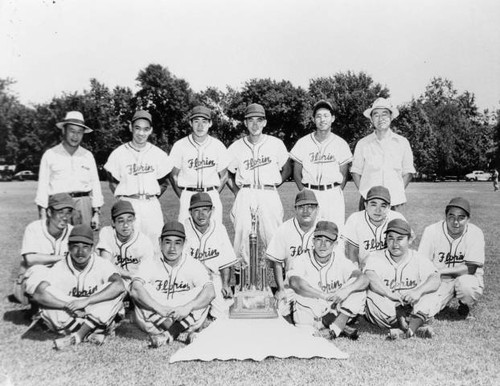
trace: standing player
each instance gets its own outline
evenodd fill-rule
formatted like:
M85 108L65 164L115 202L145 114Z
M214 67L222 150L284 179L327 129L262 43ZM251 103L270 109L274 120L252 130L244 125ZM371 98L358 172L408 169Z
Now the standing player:
M245 125L249 131L248 135L234 142L229 148L232 160L228 168L230 178L228 182L231 189L236 196L231 213L231 219L234 225L235 231L234 247L237 257L249 263L249 247L248 238L251 228L251 215L252 211L257 213L259 224L259 234L261 239L266 246L283 220L283 207L276 188L289 177L291 170L286 147L280 139L262 133L267 123L264 107L258 104L250 104L245 111Z
M271 262L273 268L275 281L277 286L275 297L278 303L281 316L286 316L290 313L294 298L294 291L289 288L288 283L285 284L284 279L294 260L302 255L307 254L312 250L313 232L315 228L318 209L318 204L314 192L305 189L297 193L295 201L295 214L294 218L285 221L278 229L272 238L266 252L266 256Z
M113 264L103 259L92 252L93 242L93 233L91 228L82 224L74 227L69 237L69 254L51 268L46 270L44 279L37 285L33 295L34 300L41 305L41 317L52 331L70 335L54 340L55 348L59 350L78 344L88 339L98 344L102 344L114 318L121 306L122 296L125 290L123 283ZM27 288L33 288L34 284L30 282L31 278L27 282Z
M319 203L318 219L328 220L333 222L342 228L345 220L345 205L343 192L350 163L352 159L352 153L346 141L332 132L331 127L335 119L333 108L331 104L325 100L321 100L314 105L313 112L313 119L316 126L316 131L303 137L297 141L290 154L294 161L294 179L300 191L305 187L314 191Z
M107 226L102 228L99 235L99 241L96 248L100 255L114 264L125 283L127 290L133 276L137 271L140 263L147 260L153 259L154 253L154 248L150 239L140 232L135 230L135 212L132 204L128 201L121 200L115 203L111 210L112 226Z
M225 300L232 297L232 292L229 285L230 271L230 267L239 262L236 257L226 229L222 223L212 219L213 204L209 194L203 192L191 195L189 210L190 216L185 222L186 239L185 250L187 254L203 263L210 273L214 284L215 298L211 303L210 312L211 316L215 318L227 317L230 305L233 302Z
M393 219L387 226L386 235L387 249L373 252L367 259L364 271L370 282L367 293L366 310L367 319L380 327L391 329L389 337L394 339L404 334L408 338L414 336L418 329L434 315L435 303L433 293L439 288L439 277L435 268L429 260L409 248L409 241L411 234L410 225L403 219ZM432 327L426 326L418 331L425 337L433 337ZM408 322L408 312L411 312Z
M391 201L391 197L388 189L382 186L374 186L368 192L366 197L365 210L353 213L347 220L341 237L344 238L347 257L362 269L366 260L370 253L379 250L387 248L385 232L389 221L398 218L405 220L403 214L390 210Z
M139 110L135 112L130 125L130 130L133 140L120 146L111 153L104 167L108 173L110 188L117 198L131 202L134 208L136 217L136 228L150 238L155 247L158 243L158 239L163 223L163 216L161 207L158 199L167 188L168 180L167 175L172 169L169 156L162 150L147 141L152 132L152 116L146 111Z
M131 289L131 296L135 303L134 313L135 321L141 330L149 334L151 346L156 348L165 344L170 344L184 331L188 330L192 332L200 327L208 313L209 305L215 297L214 287L207 269L198 261L189 257L184 254L185 232L183 225L174 221L166 223L162 230L160 242L161 256L141 264L136 277L132 280Z
M95 160L91 152L80 146L84 133L89 133L93 131L84 124L83 115L77 111L71 111L66 114L64 121L55 124L63 133L62 142L46 151L43 155L40 164L37 193L35 201L38 206L40 218L45 220L49 196L59 193L67 193L76 200L72 220L72 224L86 224L97 230L100 225L99 215L100 208L103 204L103 198Z
M398 110L388 99L378 98L369 109L365 110L364 114L373 124L375 131L362 139L356 144L351 172L354 182L358 188L361 195L360 204L360 210L364 209L363 205L367 192L372 186L379 185L386 186L390 190L392 208L399 211L403 209L406 199L405 190L410 182L415 171L411 147L407 139L391 131L391 123L399 114Z
M431 260L437 268L441 278L441 284L437 293L439 299L437 312L443 309L455 296L459 301L458 313L462 316L467 317L471 307L482 295L484 286L483 277L483 267L485 259L485 244L483 232L476 226L470 223L470 204L465 198L457 197L452 199L446 207L444 221L440 221L425 228L419 247L419 253Z
M326 221L319 221L314 231L313 250L295 259L288 274L290 286L296 293L294 320L299 327L317 328L317 321L330 330L330 335L333 339L343 335L355 340L359 337L357 329L347 326L347 322L362 312L365 302L365 292L368 282L366 278L356 266L344 256L341 250L336 250L338 235L338 228L334 223Z
M180 201L179 216L178 221L182 223L189 217L189 204L191 196L197 192L206 192L212 197L214 219L222 224L223 209L219 193L225 185L227 180L227 167L230 160L229 153L221 141L209 135L208 131L212 125L211 112L206 106L196 106L190 111L189 122L192 129L192 134L177 141L172 148L170 155L173 165L172 176L172 186Z
M68 237L73 227L69 223L73 213L74 207L74 201L68 193L59 193L49 197L46 213L46 218L34 221L27 226L24 233L21 251L22 259L19 274L14 287L14 297L21 303L25 305L29 303L29 299L25 296L26 286L26 279L35 271L35 267L44 266L49 267L63 259L68 251Z

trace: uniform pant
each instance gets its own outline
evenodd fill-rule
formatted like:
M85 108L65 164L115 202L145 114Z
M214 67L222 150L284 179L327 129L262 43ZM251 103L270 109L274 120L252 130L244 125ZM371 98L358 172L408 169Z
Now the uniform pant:
M455 278L443 279L439 288L434 294L435 302L434 313L436 314L446 307L450 302L455 297L463 303L471 306L483 295L483 289L479 280L476 276L467 274Z
M14 284L14 295L18 301L22 304L27 305L29 304L29 296L33 295L37 287L44 279L47 273L46 274L47 267L43 265L37 265L27 268L22 264L20 268L19 274Z
M141 330L151 335L155 335L163 332L163 329L159 326L167 319L155 312L142 308L136 301L133 313L133 317L134 321ZM181 306L194 299L201 291L204 287L198 287L186 292L176 294L176 297L172 299L170 294L170 296L165 293L157 291L151 284L145 284L144 287L151 297L161 304L172 307ZM181 321L180 322L190 331L194 331L200 328L207 316L210 307L206 307L206 308L194 311Z
M242 258L249 263L249 236L252 226L251 209L257 210L258 224L258 233L263 244L259 248L265 248L268 244L283 220L283 207L278 192L274 190L243 188L239 191L231 211L231 219L235 227L234 249L237 257Z
M400 302L394 301L388 298L369 290L368 289L366 303L366 316L371 323L383 328L392 328L397 325L396 308L397 306L402 305ZM422 296L419 301L414 304L412 310L412 315L416 315L422 318L425 323L428 319L436 314L435 310L436 300L433 293Z
M138 199L127 197L122 197L119 199L130 201L134 209L136 218L135 225L135 229L142 232L152 241L155 251L159 251L159 239L164 222L161 206L159 200L155 197L147 199Z
M229 316L229 309L235 300L231 299L225 299L222 294L222 284L221 275L212 273L215 295L215 299L211 302L210 311L210 315L217 319L227 319Z
M91 226L92 214L92 204L90 196L79 197L73 198L75 206L72 217L71 222L74 225L83 224Z
M42 306L40 315L49 328L53 331L58 332L69 332L70 329L84 322L97 328L104 330L109 327L115 316L122 306L123 295L113 299L90 305L84 309L85 315L83 318L76 318L63 310L57 309L49 309ZM58 289L53 286L49 286L45 290L58 299L68 302L79 298L66 295L62 290Z
M185 220L190 217L189 208L192 195L196 194L196 192L188 191L184 189L181 194L180 199L180 204L178 221L184 224ZM213 205L212 214L212 218L218 223L222 224L223 212L223 208L218 191L215 189L207 192L210 196L212 200Z
M332 313L337 316L340 312L352 318L363 312L366 296L366 291L359 291L351 294L341 303L337 305L335 309L330 308L331 303L322 299L307 298L296 294L296 297L294 311L294 321L296 325L301 326L301 325L312 326L318 329L323 327L321 320L323 316L328 313Z
M345 220L345 204L343 192L339 185L331 189L321 191L319 190L313 190L319 205L317 217L318 221L324 220L334 222L340 230L343 228Z

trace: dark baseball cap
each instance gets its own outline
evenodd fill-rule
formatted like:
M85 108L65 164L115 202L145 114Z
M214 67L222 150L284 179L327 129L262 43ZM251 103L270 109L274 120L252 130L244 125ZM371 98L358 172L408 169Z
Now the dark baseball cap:
M183 225L180 222L176 221L169 221L163 226L161 234L161 238L163 238L169 236L176 236L185 239L185 229Z
M65 208L70 208L74 209L74 201L72 197L67 193L56 193L56 194L49 196L48 205L49 208L54 208L52 209L57 210Z
M252 104L248 105L245 111L245 120L246 118L257 117L261 117L265 118L266 116L264 107L262 105L254 103L255 104Z
M303 189L303 190L297 193L295 200L295 206L299 206L309 204L313 204L318 205L318 201L317 200L314 192L310 190L306 189Z
M316 102L313 108L313 115L314 117L317 111L318 110L322 108L327 109L331 112L332 116L334 113L334 112L332 104L326 100L321 100L317 102Z
M450 207L455 207L459 208L465 211L469 217L471 212L470 207L469 201L461 197L457 197L452 199L451 199L447 206L446 207L445 213L447 213Z
M391 200L390 192L389 191L386 187L382 186L374 186L368 191L365 202L374 199L380 199L384 201L389 204L390 204Z
M211 198L209 194L205 192L200 192L191 196L189 210L190 210L201 207L212 207L213 203Z
M211 120L211 110L205 106L199 105L200 106L195 106L190 112L189 116L189 120L191 120L198 117L207 118L205 119Z
M152 125L152 117L150 113L146 111L142 110L137 110L134 114L132 119L131 121L132 123L139 119L144 119L148 120Z
M111 216L113 220L119 216L123 214L131 214L135 215L135 211L132 205L129 201L123 200L121 200L116 202L113 206L111 210Z
M338 234L338 228L336 224L332 222L328 221L319 221L316 226L316 227L314 231L314 237L320 236L324 236L334 241L337 240Z
M394 232L403 235L411 236L411 229L410 225L404 220L402 219L393 219L388 223L386 231L383 233Z
M84 224L81 224L74 226L69 236L68 243L82 243L92 245L94 241L92 229L88 225Z

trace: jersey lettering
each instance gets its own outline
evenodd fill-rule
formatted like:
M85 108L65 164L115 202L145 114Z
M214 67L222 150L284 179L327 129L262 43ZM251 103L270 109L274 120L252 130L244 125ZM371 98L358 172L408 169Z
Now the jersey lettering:
M331 154L322 154L319 152L310 152L309 155L311 163L317 164L328 163L336 162L336 159L334 155L330 153Z
M290 256L292 257L299 256L305 253L308 253L310 249L306 247L305 249L302 245L298 245L300 246L290 246Z
M370 239L372 240L367 240L363 241L365 251L366 250L374 251L377 250L382 250L388 247L387 246L385 239L384 241L382 241L374 239Z
M89 287L88 290L79 290L75 287L74 286L70 292L69 291L69 296L76 297L88 297L97 292L97 290L98 288L96 284L94 287Z
M136 175L152 173L155 171L154 166L149 164L137 164L135 163L130 165L126 165L127 171L128 169L128 174L132 175Z
M259 158L251 158L243 161L246 170L253 170L271 163L271 158L268 156L262 156Z
M449 253L439 252L438 257L439 255L439 261L440 263L445 262L443 263L447 265L447 267L455 267L456 264L459 264L464 262L465 257L463 253L459 253L459 255L452 255Z
M417 285L417 281L406 278L405 280L401 281L396 281L395 279L389 280L384 278L384 282L387 287L393 291L407 290L410 289L415 288Z
M189 284L184 282L185 281L170 283L168 279L166 280L155 280L156 286L156 291L166 293L175 293L189 291L191 288Z
M200 160L197 158L193 158L195 159L191 159L187 160L188 166L188 168L193 168L194 170L198 170L206 168L215 167L215 161L208 158L207 158Z
M191 252L190 253L192 257L198 260L203 261L204 261L218 257L220 254L218 250L217 249L207 248L207 250L202 250L201 252L199 248L190 248Z
M319 289L320 287L322 291L326 293L329 293L334 291L338 288L340 288L342 287L342 283L338 280L334 281L329 282L331 283L327 283L324 285L322 285L321 282L318 283Z
M116 255L115 257L116 265L117 265L124 269L128 269L128 265L131 264L139 264L140 261L136 258L130 257L123 257L120 255Z

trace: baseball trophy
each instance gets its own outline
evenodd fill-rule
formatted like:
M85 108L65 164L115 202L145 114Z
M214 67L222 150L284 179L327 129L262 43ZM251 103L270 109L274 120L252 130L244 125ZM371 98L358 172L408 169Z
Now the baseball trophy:
M234 297L234 302L229 311L229 317L233 319L263 319L278 318L275 299L267 283L267 271L266 262L263 256L258 256L258 235L257 237L258 218L256 209L251 209L251 220L252 224L249 236L249 264L242 264L240 275L240 285Z

